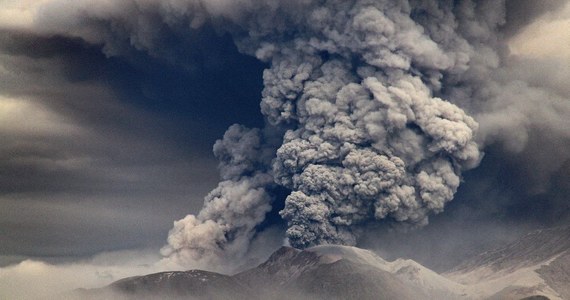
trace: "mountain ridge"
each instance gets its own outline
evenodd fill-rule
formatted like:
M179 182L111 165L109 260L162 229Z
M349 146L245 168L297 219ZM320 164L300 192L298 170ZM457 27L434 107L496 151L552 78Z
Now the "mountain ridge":
M544 262L570 249L570 226L559 226L554 228L541 229L529 232L513 242L501 247L486 251L469 259L446 273L451 273L460 271L464 272L484 265L491 267L496 271L532 266L533 265Z
M570 226L561 226L537 230L528 233L513 242L501 247L487 251L475 256L442 275L459 283L470 286L475 289L494 291L497 298L490 299L517 299L512 295L534 293L538 295L547 296L551 299L570 299Z
M141 299L158 296L171 299L273 299L446 299L523 299L527 297L555 300L570 299L570 227L561 227L531 232L512 243L476 256L449 272L439 274L410 259L399 259L387 261L371 251L350 246L324 245L301 250L284 246L275 251L266 261L255 267L233 275L225 275L212 272L197 270L158 273L122 279L104 288L88 291L92 299L109 299L96 297L103 295L120 295L121 299Z

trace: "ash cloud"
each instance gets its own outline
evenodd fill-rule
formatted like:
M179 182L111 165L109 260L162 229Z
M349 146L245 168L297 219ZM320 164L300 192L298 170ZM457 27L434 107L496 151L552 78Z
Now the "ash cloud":
M294 3L289 7L277 7L269 14L252 11L244 12L248 36L241 38L239 32L234 34L239 49L270 63L271 67L265 71L261 107L269 128L286 128L283 142L278 148L263 186L276 183L291 190L281 214L288 226L286 233L289 243L300 248L326 243L356 245L359 234L370 223L385 219L411 226L426 225L429 214L441 212L459 186L462 171L476 166L481 156L474 140L478 124L458 107L433 95L433 89L439 85L444 72L459 72L467 68L468 56L462 52L468 43L461 36L451 37L458 45L438 45L410 16L413 10L405 3L397 3L356 1L351 3L330 1L326 3ZM259 174L250 175L249 164L242 164L250 151L226 151L230 158L222 160L220 167L222 174L248 174L222 183L205 201L204 209L197 217L191 216L177 223L169 238L171 244L165 248L165 254L171 255L171 248L190 250L199 261L204 253L225 251L234 257L234 243L243 244L242 239L250 240L254 233L254 226L263 220L263 214L248 215L255 211L270 212L271 198L258 190ZM239 222L251 223L241 232L240 224L227 223L228 207L218 202L236 205L228 211L240 212ZM251 209L252 198L239 195L230 196L230 192L242 190L247 183L248 192L254 196L257 209ZM242 132L244 142L250 140L251 147L256 147L257 139L248 138L251 132ZM213 229L219 223L229 225L221 230ZM226 143L227 136L213 148ZM204 235L193 237L201 232L208 232L206 239ZM183 231L181 224L189 224ZM238 249L247 249L247 243ZM227 164L227 160L238 164Z
M219 166L222 181L205 198L203 207L198 215L188 215L183 219L175 222L168 238L168 245L161 250L162 254L178 264L184 264L188 262L197 262L199 267L208 268L223 265L220 258L230 259L243 258L246 254L249 244L254 237L256 227L263 222L267 213L271 211L272 196L269 191L274 184L273 178L268 172L271 159L273 151L268 151L262 132L258 129L249 129L239 125L233 125L225 133L223 139L217 141L214 146L214 153L220 161Z
M300 9L276 7L273 13L257 16L254 11L247 14L248 37L235 34L236 43L242 50L270 63L271 67L264 72L265 88L262 95L261 109L269 126L288 128L272 164L272 173L276 183L291 190L281 214L288 224L287 235L289 242L298 248L325 243L357 244L360 232L375 222L386 219L391 223L418 226L427 224L428 215L443 211L445 204L453 198L461 180L461 172L477 166L481 157L480 149L493 144L503 145L507 152L519 152L528 149L533 130L540 128L566 141L569 102L554 91L521 79L513 69L526 63L508 56L508 49L502 32L507 20L504 2L494 1L446 3L442 2L330 2L313 4L309 3ZM543 174L551 174L555 169L546 169ZM544 176L535 182L549 182ZM564 152L557 155L564 160Z
M218 161L222 182L206 197L201 211L176 222L162 251L166 261L212 268L244 257L267 217L277 206L285 223L288 242L299 248L328 243L356 245L361 236L379 223L403 229L425 226L432 215L442 212L460 187L463 172L478 166L485 150L496 151L527 167L536 162L538 168L530 171L534 193L548 191L549 179L570 156L567 151L558 151L569 143L570 102L553 81L537 75L532 66L543 63L509 53L508 39L542 11L563 5L556 1L534 10L534 4L495 0L479 1L307 1L108 1L94 5L86 1L48 1L38 10L32 30L45 34L58 34L80 38L88 43L99 44L107 56L129 56L133 48L172 63L182 62L189 69L193 65L164 40L165 36L195 35L205 28L214 28L219 35L229 34L241 52L255 57L269 66L263 73L264 86L259 107L266 121L264 127L250 129L240 125L233 125L213 148ZM536 150L541 140L553 147Z

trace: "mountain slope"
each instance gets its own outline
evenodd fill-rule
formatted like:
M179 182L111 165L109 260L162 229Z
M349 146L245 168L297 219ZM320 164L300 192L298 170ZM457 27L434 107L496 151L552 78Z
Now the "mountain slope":
M197 270L182 272L166 272L123 279L103 289L81 292L81 299L91 298L100 299L303 299L443 299L447 300L464 299L528 299L553 300L570 299L570 227L561 227L533 232L506 246L480 254L448 273L440 275L412 260L400 259L390 262L383 259L372 252L354 247L332 245L312 247L303 251L284 246L272 254L268 260L256 267L232 276Z
M381 258L371 251L366 250L353 247L325 245L311 248L306 251L339 258L357 264L366 265L391 274L397 278L409 288L413 287L421 291L428 297L432 299L465 299L465 288L462 286L444 277L412 260L406 259L399 259L392 262L389 262Z
M197 270L182 272L166 272L128 278L118 281L103 289L87 291L81 291L81 298L102 299L144 299L148 298L179 299L191 297L191 299L376 299L383 300L400 299L404 300L427 299L468 299L462 294L461 286L410 260L400 260L393 262L387 262L370 251L346 246L320 246L302 251L288 247L283 247L276 251L267 261L256 267L232 276Z
M529 233L504 247L499 248L484 252L467 261L455 268L452 272L459 271L463 272L476 269L483 266L491 268L495 271L506 270L513 270L531 266L544 262L570 249L570 226L552 228L537 230Z
M566 251L561 255L560 255L549 264L541 266L541 268L535 271L544 279L548 286L549 286L559 293L560 296L564 299L570 299L570 251Z
M121 279L104 288L88 290L83 289L77 290L61 299L83 299L96 300L119 299L123 300L142 299L228 299L256 299L252 290L238 282L233 277L212 272L197 270L181 271L156 273L143 276L138 276Z
M470 293L480 298L501 299L519 299L533 295L542 295L552 299L570 299L570 226L566 226L534 231L506 246L485 252L467 261L444 275L453 280L470 287Z
M392 274L367 265L356 264L346 260L340 260L333 263L324 265L301 274L298 279L284 289L286 294L292 297L288 299L403 299L401 300L429 299L429 294L415 287L410 286Z
M182 296L190 294L198 298L203 298L230 299L251 297L253 292L233 278L233 277L216 273L198 270L193 270L184 272L165 272L142 276L128 278L120 280L110 285L111 290L138 297L155 294L158 295Z
M344 299L348 298L361 299L410 299L418 299L435 296L434 291L426 291L419 285L412 283L404 273L396 274L387 262L369 251L347 246L319 246L302 251L287 247L283 247L277 251L264 263L257 267L233 276L248 287L272 286L271 298L279 298L279 295L293 295L298 299L304 298L317 299Z

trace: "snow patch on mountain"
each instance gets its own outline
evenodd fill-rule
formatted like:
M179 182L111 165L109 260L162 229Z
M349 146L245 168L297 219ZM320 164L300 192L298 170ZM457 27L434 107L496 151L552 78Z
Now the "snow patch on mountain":
M431 295L436 295L445 299L470 299L467 292L467 287L464 286L444 277L416 262L409 259L398 259L392 262L386 261L371 251L349 246L329 245L324 245L307 249L306 251L317 253L331 257L335 257L348 260L352 262L372 266L395 275L397 277L407 283L426 291Z

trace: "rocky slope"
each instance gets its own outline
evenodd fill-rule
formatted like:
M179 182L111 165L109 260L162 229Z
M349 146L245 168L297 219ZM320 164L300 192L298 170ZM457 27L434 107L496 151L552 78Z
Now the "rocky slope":
M553 299L570 299L570 227L566 226L534 231L506 246L482 253L460 265L450 272L443 275L470 288L469 293L479 298L500 299L519 299L536 295L541 295Z

